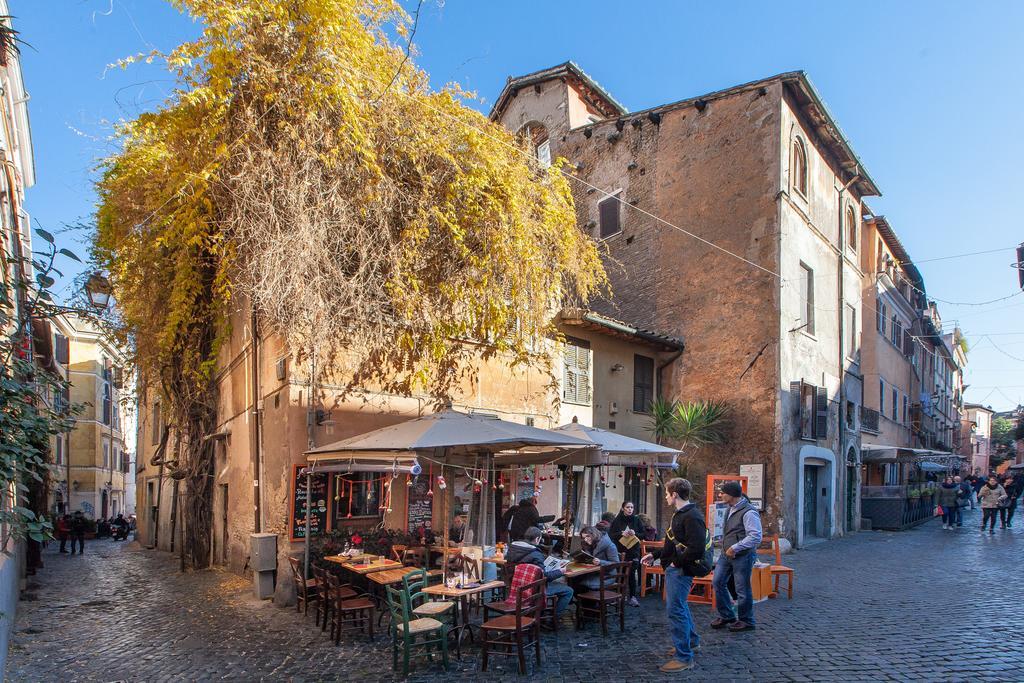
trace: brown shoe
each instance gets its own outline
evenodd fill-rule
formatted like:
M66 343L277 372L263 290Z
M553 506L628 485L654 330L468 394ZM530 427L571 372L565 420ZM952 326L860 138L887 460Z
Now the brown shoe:
M726 619L719 617L713 620L710 624L711 629L721 629L732 624L737 621L734 619Z
M755 625L742 621L736 621L728 625L728 630L731 632L739 632L753 630L755 629Z
M694 664L693 659L686 662L682 662L676 659L672 659L660 667L660 671L670 673L688 670L693 668Z

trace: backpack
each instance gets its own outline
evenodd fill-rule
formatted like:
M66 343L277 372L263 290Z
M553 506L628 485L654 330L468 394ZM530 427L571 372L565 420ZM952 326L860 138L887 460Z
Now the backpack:
M706 576L712 572L714 568L714 561L713 540L710 530L706 530L706 537L704 553L700 560L695 561L691 569L695 577L702 577Z

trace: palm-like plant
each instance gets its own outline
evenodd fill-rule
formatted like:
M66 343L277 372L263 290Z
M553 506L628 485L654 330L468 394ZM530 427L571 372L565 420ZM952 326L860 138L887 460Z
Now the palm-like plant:
M678 443L683 459L677 467L677 474L686 478L688 471L688 452L703 446L718 444L725 442L728 425L728 407L725 402L714 400L701 400L688 402L668 401L659 398L655 400L650 409L651 423L648 430L654 434L658 443L668 440Z

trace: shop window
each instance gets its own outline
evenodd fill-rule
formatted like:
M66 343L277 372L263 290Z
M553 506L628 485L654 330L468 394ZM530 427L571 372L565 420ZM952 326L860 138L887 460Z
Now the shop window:
M345 519L359 517L378 517L380 513L381 473L366 472L348 474L336 477L335 481L334 510L335 527Z

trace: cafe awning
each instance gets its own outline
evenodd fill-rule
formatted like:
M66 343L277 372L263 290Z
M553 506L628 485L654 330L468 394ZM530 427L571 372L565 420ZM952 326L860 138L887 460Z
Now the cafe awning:
M938 451L930 449L926 449L870 444L864 443L861 448L862 454L862 462L867 463L913 463L923 460L936 460L965 459L961 455L944 451Z
M495 464L556 464L594 466L618 466L674 468L679 451L665 446L594 427L584 425L574 421L556 428L550 431L564 434L587 441L597 447L589 450L573 452L558 458L545 457L537 454L498 454L495 458Z
M361 453L357 455L343 455L335 454L309 455L307 458L313 471L342 473L349 472L377 472L418 473L420 468L415 454L407 453L398 453L383 452L379 453Z

